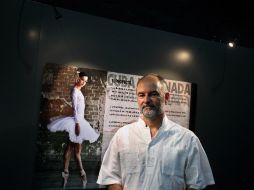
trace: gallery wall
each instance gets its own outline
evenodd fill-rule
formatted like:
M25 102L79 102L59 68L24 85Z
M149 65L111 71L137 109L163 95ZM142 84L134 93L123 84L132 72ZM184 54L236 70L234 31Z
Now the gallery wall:
M1 186L8 186L21 189L31 189L34 169L34 153L36 148L35 143L37 136L37 125L39 112L42 71L46 63L67 64L83 67L105 70L116 72L142 75L149 72L157 73L168 79L186 81L197 85L195 116L195 131L208 155L214 174L216 185L213 189L232 189L236 188L245 189L252 187L251 178L251 173L253 166L251 153L253 145L252 139L253 135L252 119L253 111L253 76L254 50L241 47L230 49L223 43L219 43L166 32L111 20L86 14L58 8L63 18L55 19L54 9L50 6L30 1L14 1L9 2L5 1L2 7L3 18L1 36L1 61L1 79L2 83L1 98L1 116L2 120L1 129L1 175L7 180L1 180ZM187 50L190 54L190 59L186 61L179 61L174 57L179 50Z

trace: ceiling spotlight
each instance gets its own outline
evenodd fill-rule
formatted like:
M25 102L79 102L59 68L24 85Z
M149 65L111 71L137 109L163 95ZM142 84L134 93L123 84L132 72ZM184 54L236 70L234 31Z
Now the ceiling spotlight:
M231 49L232 48L235 46L235 43L233 42L229 42L228 45Z
M229 48L235 48L237 44L238 46L239 42L238 44L239 40L239 38L235 37L236 38L233 38L229 40L227 45L228 45Z

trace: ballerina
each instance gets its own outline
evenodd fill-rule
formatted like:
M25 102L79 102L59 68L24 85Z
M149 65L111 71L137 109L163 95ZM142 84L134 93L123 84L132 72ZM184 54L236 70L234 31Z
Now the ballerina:
M65 131L69 133L69 138L64 154L64 171L62 172L63 182L63 188L66 187L69 175L69 163L71 158L72 150L75 149L75 156L80 173L82 185L85 189L87 181L86 173L83 168L81 157L82 143L84 140L88 140L91 143L95 142L98 139L99 135L90 125L84 118L84 114L85 106L84 97L80 89L85 86L88 80L88 76L83 72L78 73L78 78L75 82L74 87L71 94L72 98L73 116L66 117L57 119L53 121L47 125L48 129L52 132L61 131Z

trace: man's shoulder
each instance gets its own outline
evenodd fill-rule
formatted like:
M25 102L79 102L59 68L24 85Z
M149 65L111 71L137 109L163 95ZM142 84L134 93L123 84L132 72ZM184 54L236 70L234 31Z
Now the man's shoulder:
M131 135L132 137L135 132L136 131L134 125L135 127L137 122L133 122L133 123L128 124L121 127L116 131L113 138L118 144L125 143L129 142L129 138Z
M120 139L122 136L126 136L136 133L138 133L140 129L140 127L144 125L144 124L140 118L135 120L134 120L125 125L121 127L116 131L116 135L119 137L120 135Z
M190 130L189 129L182 126L181 125L174 122L170 120L168 124L165 128L164 134L163 136L169 139L170 142L170 139L174 139L178 144L179 147L183 147L186 149L190 148L193 144L193 143L198 141L198 137Z
M166 123L166 130L168 130L175 134L180 134L190 136L195 136L195 134L189 129L169 119L168 119Z
M139 121L138 120L134 120L125 125L119 128L117 132L121 132L132 129L133 128L137 125Z

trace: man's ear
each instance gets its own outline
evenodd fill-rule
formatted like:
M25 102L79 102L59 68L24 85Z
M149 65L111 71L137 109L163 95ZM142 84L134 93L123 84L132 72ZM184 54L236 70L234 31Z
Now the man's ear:
M169 92L166 92L165 95L165 104L168 100L169 102L170 96Z

